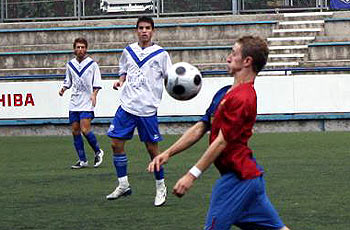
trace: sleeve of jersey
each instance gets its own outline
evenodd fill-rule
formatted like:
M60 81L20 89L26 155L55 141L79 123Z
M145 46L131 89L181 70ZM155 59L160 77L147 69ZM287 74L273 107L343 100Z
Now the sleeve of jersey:
M93 88L96 89L94 88L100 89L102 88L102 84L101 75L100 69L97 63L95 63L94 73L93 84Z
M119 61L119 73L120 77L122 75L126 75L127 73L126 64L127 66L127 53L126 49L124 49Z
M69 68L68 63L66 66L66 71L65 78L63 83L63 87L67 88L67 89L71 88L72 84L72 78Z
M231 142L235 141L239 139L241 135L244 123L245 111L245 106L246 104L241 100L228 100L224 103L224 107L222 111L223 121L221 128L224 138L226 142Z
M200 121L204 122L205 123L207 127L207 131L209 131L211 127L210 120L211 120L211 116L213 113L215 108L214 101L214 99L206 111L206 113L201 117Z
M172 64L172 62L168 53L168 52L165 51L164 54L163 58L163 62L162 69L163 73L162 77L164 78L167 74L167 71L171 68Z

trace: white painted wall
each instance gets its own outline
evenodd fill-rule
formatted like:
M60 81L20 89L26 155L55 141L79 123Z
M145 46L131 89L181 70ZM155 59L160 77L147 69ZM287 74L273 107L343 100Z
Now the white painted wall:
M317 76L314 75L310 76L285 76L257 77L255 85L258 97L258 114L310 113L345 112L350 112L350 75L325 75ZM57 81L40 81L36 82L0 82L0 119L52 118L64 118L68 117L68 106L70 94L69 89L62 98L57 94L63 82ZM218 89L233 82L233 78L225 77L211 78L204 78L202 89L198 95L193 99L188 101L178 101L171 98L164 90L163 99L158 112L158 116L173 116L202 115L210 103L213 96ZM96 117L113 117L118 105L118 91L112 89L113 80L103 80L103 89L99 92L97 106L95 112ZM22 95L23 101L27 95L31 94L34 101L34 107L31 102L26 107L22 101L22 106L14 106L14 102L13 98L16 93ZM8 106L8 94L11 98L11 106Z

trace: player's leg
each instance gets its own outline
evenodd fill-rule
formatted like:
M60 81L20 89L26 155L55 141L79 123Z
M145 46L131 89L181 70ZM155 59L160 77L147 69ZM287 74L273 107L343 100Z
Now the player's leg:
M69 119L71 124L73 139L74 146L79 159L76 163L76 164L71 167L73 169L78 169L83 168L88 166L88 162L86 156L84 148L84 144L83 139L81 134L80 123L80 118L79 113L81 112L74 112L70 111L69 114Z
M155 115L150 117L139 117L137 121L137 125L139 136L141 141L145 142L146 148L150 156L151 160L157 155L159 154L158 143L162 138L158 128L158 123L157 116ZM165 184L164 177L164 168L161 166L159 171L154 171L155 178L156 182L156 194L154 204L156 207L161 206L166 203L167 192L167 188Z
M245 196L248 190L239 187L241 180L233 173L227 173L217 180L213 188L210 201L210 204L207 215L204 230L229 230L241 214L244 208L244 204L247 197Z
M91 129L91 122L94 117L94 113L89 111L90 112L82 112L80 115L80 123L81 129L84 135L95 154L94 161L94 166L95 168L101 165L102 164L104 152L103 151L100 147L96 137Z
M254 196L250 198L250 205L246 209L244 215L242 215L236 225L244 229L266 229L285 230L289 229L284 225L277 212L271 203L266 193L265 188L265 184L263 176L250 180L250 181L254 182L255 190L256 191Z
M155 178L156 182L156 194L154 202L154 205L157 207L161 206L164 204L165 204L167 196L167 188L165 184L164 175L164 170L163 166L161 166L159 171L154 171ZM156 142L154 143L150 142L146 142L146 146L147 150L150 155L151 159L153 159L159 152L158 147L158 143Z
M128 163L128 159L125 150L125 145L126 141L132 138L133 134L136 124L133 116L125 111L120 107L119 107L115 115L115 117L108 131L107 135L112 138L113 162L118 180L118 184L115 190L110 194L105 197L109 200L117 199L122 196L131 195L131 189L128 180L127 167Z
M219 179L217 181L213 189L209 210L208 211L205 229L208 230L227 230L231 229L232 225L235 225L244 230L259 229L274 229L279 230L284 226L280 220L274 215L269 212L273 210L262 210L259 205L261 197L257 195L261 190L260 177L253 179L242 180L233 173L226 173ZM270 216L274 216L274 220L272 222Z

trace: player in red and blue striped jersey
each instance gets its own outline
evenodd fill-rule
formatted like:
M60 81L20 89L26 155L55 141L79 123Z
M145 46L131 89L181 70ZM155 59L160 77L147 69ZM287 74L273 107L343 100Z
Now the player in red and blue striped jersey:
M215 95L212 103L205 116L185 133L182 137L169 148L153 160L149 165L148 170L152 172L158 170L159 166L167 162L170 157L188 148L200 139L206 132L210 126L210 115L214 112L210 136L210 145L203 155L187 174L180 178L174 187L173 192L176 196L181 197L191 188L195 180L213 163L222 175L217 181L213 189L211 200L204 229L229 230L233 224L242 229L269 229L288 230L281 220L266 194L262 168L258 165L248 144L257 115L257 99L254 87L254 82L258 72L265 66L268 56L268 48L266 42L258 37L246 36L237 40L227 58L227 66L229 74L234 76L234 82L232 86L223 88Z

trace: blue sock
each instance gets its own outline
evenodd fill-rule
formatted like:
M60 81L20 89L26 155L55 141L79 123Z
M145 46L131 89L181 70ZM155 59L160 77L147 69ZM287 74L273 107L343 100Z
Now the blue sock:
M126 154L118 154L113 156L113 161L116 171L118 178L127 176L127 164L128 160Z
M163 166L160 166L160 170L158 171L155 170L154 173L156 180L159 180L164 179L164 170Z
M96 154L100 149L99 145L97 141L96 137L92 131L90 131L90 132L85 135L85 136L88 141L88 142L93 149Z
M83 139L81 135L81 134L77 135L73 135L74 141L74 145L77 153L80 160L81 161L87 161L84 148L84 144Z

